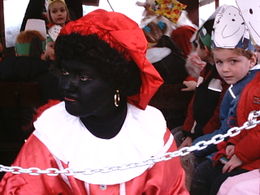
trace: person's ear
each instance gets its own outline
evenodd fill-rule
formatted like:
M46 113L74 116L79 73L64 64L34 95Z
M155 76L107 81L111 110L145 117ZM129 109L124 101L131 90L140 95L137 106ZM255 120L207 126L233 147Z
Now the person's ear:
M257 61L257 58L255 54L251 57L250 62L250 68L251 68L256 65Z

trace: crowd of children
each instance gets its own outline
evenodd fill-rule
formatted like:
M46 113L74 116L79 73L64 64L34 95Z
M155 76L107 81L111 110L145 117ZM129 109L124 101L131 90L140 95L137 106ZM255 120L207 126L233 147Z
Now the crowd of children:
M191 144L196 144L197 142L211 139L214 135L225 134L231 127L240 126L246 121L250 111L259 110L259 105L257 101L259 94L257 86L258 81L259 67L257 64L257 58L254 45L257 44L252 33L249 32L242 16L245 10L232 6L223 5L216 10L213 18L211 17L204 25L211 20L212 24L210 42L214 65L220 77L229 87L224 95L220 105L218 120L220 123L219 127L215 129L210 133L204 133L198 136ZM195 156L201 159L195 163L195 170L192 179L190 189L190 194L211 194L209 195L217 194L221 188L222 183L228 178L253 170L259 169L259 145L255 142L259 142L259 127L258 126L248 131L244 131L239 135L228 139L217 145L210 145L202 150L194 152ZM243 189L241 192L237 191L237 194L244 194ZM248 194L257 194L257 190L253 192ZM229 183L230 187L232 190L232 185Z
M29 74L25 73L26 66L31 66L30 70L41 71L49 75L51 79L44 79L52 89L45 85L45 91L54 92L43 101L54 99L62 101L40 109L32 132L12 166L66 169L96 169L130 163L160 156L166 152L171 152L184 147L191 147L202 141L207 141L220 134L226 134L230 128L242 126L248 119L250 111L260 111L260 91L257 86L260 80L260 35L260 25L256 20L257 16L254 4L260 5L256 0L245 1L236 0L237 6L229 5L222 5L198 28L191 25L176 23L180 15L169 15L169 5L165 7L166 1L148 1L138 4L145 7L146 16L139 25L121 13L96 10L74 21L70 17L70 12L64 0L47 0L46 5L46 37L33 30L23 30L16 39L16 60L4 59L0 64L0 81L18 81L23 75L22 81L29 80ZM117 169L106 173L63 175L51 178L45 175L36 176L7 173L0 183L0 194L78 194L109 194L186 195L206 195L259 194L260 192L255 186L248 190L248 185L260 185L260 133L260 129L257 125L251 129L245 130L233 137L229 137L217 144L213 142L205 148L193 152L185 156L124 170ZM175 0L173 4L179 8L179 14L186 6ZM39 80L43 74L39 74L35 80ZM38 61L31 63L36 56Z

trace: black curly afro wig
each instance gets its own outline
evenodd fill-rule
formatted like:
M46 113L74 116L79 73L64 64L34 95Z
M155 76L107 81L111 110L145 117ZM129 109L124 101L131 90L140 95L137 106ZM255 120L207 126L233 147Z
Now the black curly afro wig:
M86 64L95 66L94 68L99 72L101 76L105 81L109 82L114 89L119 89L121 95L127 96L131 96L139 93L141 82L140 71L135 62L126 60L123 55L119 53L116 49L110 47L110 45L104 41L100 39L97 35L93 34L85 36L79 34L74 33L67 35L60 35L57 39L55 43L55 53L56 57L55 70L62 70L61 63L63 61L69 61L74 60Z

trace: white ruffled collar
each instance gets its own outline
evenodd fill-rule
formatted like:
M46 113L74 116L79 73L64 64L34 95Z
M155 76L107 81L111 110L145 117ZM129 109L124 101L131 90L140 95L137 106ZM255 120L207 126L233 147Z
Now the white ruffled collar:
M128 113L124 124L120 132L113 139L101 139L96 137L89 132L82 123L79 118L71 115L66 112L64 102L62 102L45 111L37 120L34 124L36 129L34 135L43 142L54 156L68 165L71 169L76 170L95 169L120 165L136 162L140 162L148 159L152 156L158 155L168 150L169 149L164 147L164 139L163 139L166 129L166 124L161 112L155 108L148 106L146 110L142 110L128 103ZM144 167L133 168L121 171L115 171L107 173L100 173L89 175L77 174L75 177L86 182L94 184L115 184L128 181L142 174L149 166L142 166Z

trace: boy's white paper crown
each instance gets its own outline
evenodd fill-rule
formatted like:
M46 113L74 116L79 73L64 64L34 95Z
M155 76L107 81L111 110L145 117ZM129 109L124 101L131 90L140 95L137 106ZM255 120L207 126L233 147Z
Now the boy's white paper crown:
M249 30L250 34L250 36L255 44L259 46L260 46L260 1L258 0L236 0L237 5L240 10L246 24L246 25Z
M248 30L246 26L243 18L241 15L240 11L237 7L229 5L222 5L217 11L213 26L212 39L212 48L241 48L247 50L254 50L254 48L250 38Z

